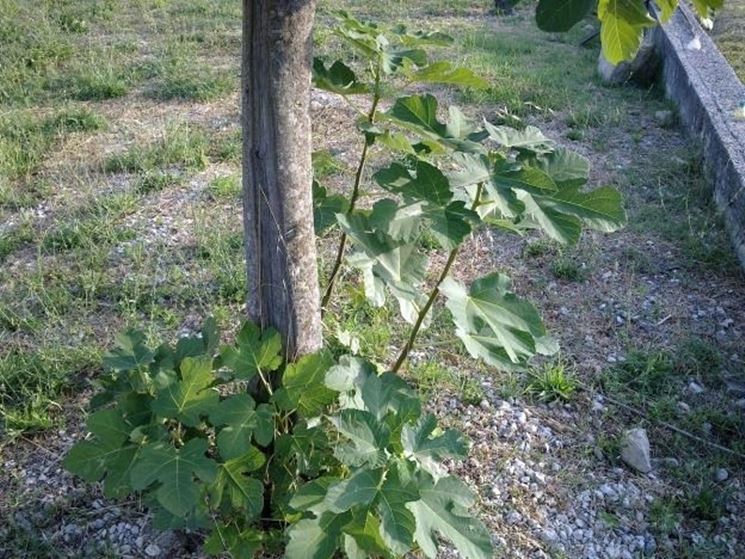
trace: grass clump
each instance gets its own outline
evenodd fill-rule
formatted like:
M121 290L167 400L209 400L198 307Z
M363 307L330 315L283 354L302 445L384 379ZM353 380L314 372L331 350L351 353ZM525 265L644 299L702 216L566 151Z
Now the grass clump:
M575 375L570 366L566 361L560 358L537 369L533 369L528 372L529 380L525 392L544 402L549 402L557 400L568 401L573 397L577 390L579 385Z
M88 109L83 108L64 110L45 118L39 118L26 111L13 112L0 119L0 176L12 180L32 174L36 170L47 154L61 138L70 133L95 131L103 129L107 124L104 118Z
M64 390L72 388L72 381L81 379L84 372L97 366L100 360L100 351L93 347L71 347L55 346L38 349L34 351L12 350L0 357L0 426L9 434L45 429L55 424L53 409L58 407L56 400Z
M219 176L212 180L208 186L208 191L211 197L215 199L235 199L241 195L241 184L238 175L226 175L224 176Z
M162 135L158 138L144 145L136 145L124 153L111 157L105 164L103 169L107 172L128 172L145 174L154 172L165 167L174 166L182 166L190 170L203 170L209 163L208 154L208 142L206 134L199 127L183 124L169 124Z

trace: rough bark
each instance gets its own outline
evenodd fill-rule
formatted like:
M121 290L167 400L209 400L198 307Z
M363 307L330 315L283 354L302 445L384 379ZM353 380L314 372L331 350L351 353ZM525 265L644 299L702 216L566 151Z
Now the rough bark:
M242 94L244 220L248 282L248 315L251 320L263 327L273 326L283 335L288 359L316 351L322 344L319 292L312 201L311 129L309 111L312 27L316 0L244 0Z

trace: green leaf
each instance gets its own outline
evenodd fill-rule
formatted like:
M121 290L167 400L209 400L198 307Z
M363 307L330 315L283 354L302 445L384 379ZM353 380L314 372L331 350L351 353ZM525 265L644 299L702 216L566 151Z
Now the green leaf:
M372 557L384 559L393 559L382 538L380 532L380 522L376 516L370 512L367 507L362 507L352 512L354 519L343 527L345 552L349 555L348 559L353 559L353 557L366 558Z
M414 425L403 425L401 436L403 447L407 456L415 460L436 479L443 476L446 471L439 463L446 458L452 457L461 459L467 457L467 444L461 433L455 430L448 430L443 433L437 433L437 420L433 415L427 414L419 419Z
M293 525L288 529L289 540L285 550L285 559L331 559L339 547L343 526L349 522L352 514L348 513L339 515L332 512L326 512L315 518L304 518Z
M376 202L368 219L371 226L376 230L382 232L394 240L406 243L412 242L419 237L423 218L423 202L418 202L400 205L393 199L384 199Z
M620 192L611 187L601 187L584 193L574 187L562 188L543 203L565 213L579 218L583 224L593 229L604 232L613 232L618 230L627 222Z
M582 229L582 223L578 218L558 210L550 203L548 197L534 197L526 192L521 192L518 196L525 209L521 225L525 227L531 226L542 229L549 237L563 244L574 244L579 240Z
M494 550L486 527L469 513L468 509L473 505L474 499L469 489L460 481L452 477L445 477L435 483L427 474L420 474L419 491L422 499L406 504L407 508L412 512L416 519L415 539L427 557L434 559L437 554L437 533L450 540L465 559L488 559L493 556Z
M381 67L384 73L389 75L398 71L399 69L413 65L416 66L424 66L427 62L427 55L425 51L421 49L414 49L403 47L393 46L389 44L383 44L381 55Z
M321 235L337 223L336 218L336 213L346 213L348 206L348 201L344 196L338 195L328 195L326 187L321 186L314 180L313 185L314 225L316 235Z
M396 554L404 555L412 548L416 523L414 515L407 507L407 503L418 500L420 495L413 483L403 484L396 469L388 470L384 484L380 490L376 507L381 519L380 528L380 534L386 546Z
M440 290L447 298L446 306L450 311L457 328L456 333L461 339L472 356L481 358L489 364L500 367L524 366L529 358L537 352L549 354L556 350L546 338L546 333L541 320L534 306L526 301L518 299L510 290L510 279L501 274L491 274L474 282L468 290L461 284L448 277L441 285Z
M325 500L329 510L335 513L341 513L347 511L353 507L363 505L370 505L377 496L381 484L383 480L384 471L380 468L372 470L358 470L352 474L349 478L339 482L329 487Z
M104 477L104 493L111 498L125 495L130 491L129 472L139 456L140 445L127 443L132 427L122 417L121 411L114 409L105 409L90 415L87 421L87 427L94 436L93 440L80 442L73 446L64 458L63 465L67 470L89 482L95 482Z
M290 463L294 460L296 467L296 473L309 477L315 476L328 457L328 442L325 432L320 426L309 427L305 421L299 421L294 427L291 434L284 434L277 438L276 443L277 453L281 458L282 469L286 470L290 467Z
M413 132L422 138L430 149L463 151L464 152L480 152L484 149L478 142L483 136L474 131L466 122L461 112L457 110L450 110L450 121L447 125L437 120L438 102L434 96L427 94L422 96L418 95L398 98L390 109L380 116L397 124Z
M492 179L495 185L510 188L515 188L520 190L524 190L533 194L546 195L554 193L558 190L554 181L542 170L524 164L516 169L509 165L498 166L495 170Z
M242 531L233 523L227 525L217 524L204 543L203 548L204 552L211 556L220 555L227 551L230 555L232 559L252 559L255 555L262 547L264 538L262 532L254 528L249 528Z
M404 25L399 25L394 31L399 35L399 39L402 44L410 46L424 46L428 45L441 46L446 46L451 45L454 41L453 37L445 33L438 31L423 31L409 32Z
M537 166L550 176L558 186L580 186L586 183L589 176L590 168L589 161L581 155L565 148L560 147L549 153L541 156L536 159Z
M117 336L116 341L118 347L105 356L103 360L104 366L110 370L119 371L134 370L146 365L150 364L155 354L147 348L145 344L145 335L141 332L133 330L129 330Z
M208 357L195 358L189 357L183 360L180 367L181 371L181 380L175 382L162 391L151 405L153 412L162 417L177 419L186 425L196 427L200 422L200 417L207 414L218 403L219 399L217 392L211 387L215 379L212 369L212 359Z
M595 0L540 0L536 9L536 23L541 30L549 32L565 32L569 30L587 16L590 11L595 5Z
M674 12L678 5L678 0L655 0L655 3L658 7L661 13L660 16L660 20L662 23L667 22ZM706 17L709 13L699 14L702 17ZM694 0L694 6L702 2Z
M338 364L330 368L326 375L325 382L328 387L333 390L340 393L352 391L358 389L368 377L376 373L375 367L370 362L363 358L349 355L345 355L339 358Z
M415 320L419 310L426 300L426 296L418 287L423 279L426 269L426 258L413 243L404 245L375 230L365 215L358 211L344 216L337 216L341 227L358 247L364 250L348 257L348 262L362 271L365 284L366 295L374 305L381 306L384 301L383 286L387 287L398 301L403 317L412 324Z
M342 62L337 60L327 69L323 60L316 57L313 61L313 83L315 87L334 93L342 95L348 95L366 93L369 88L364 84L359 82L354 72Z
M399 163L393 163L388 167L380 170L373 175L374 180L384 189L403 196L408 200L417 201L425 201L438 206L443 207L452 199L453 195L448 178L435 166L421 159L417 159L415 168L412 173L405 167Z
M604 55L611 64L618 64L623 61L632 59L640 47L644 29L654 24L654 20L648 14L644 3L637 0L598 0L598 17L601 22L601 41Z
M483 124L491 139L504 147L534 154L543 154L553 151L553 141L544 136L542 132L537 128L533 126L528 126L523 130L519 130L506 126L496 126L486 122Z
M366 411L353 409L340 410L338 415L330 418L332 425L350 442L338 444L335 448L334 453L340 461L350 466L365 466L373 468L381 465L385 462L387 445L389 440L389 432L386 425L377 421L374 415Z
M337 478L329 476L325 476L308 482L301 486L292 497L290 501L290 506L299 511L318 511L326 509L319 509L318 506L325 501L330 486L340 480Z
M238 394L229 397L213 407L209 413L210 422L216 427L222 427L217 434L217 445L221 455L225 459L232 459L240 456L247 452L250 448L251 439L258 426L258 416L255 409L255 401L247 394Z
M282 340L280 335L274 328L269 328L262 331L254 324L246 322L239 333L236 347L224 347L221 352L222 363L233 371L236 378L243 379L249 379L259 371L266 372L277 370L282 363Z
M471 223L478 224L481 220L479 214L466 207L466 203L460 200L449 203L445 208L429 206L425 209L425 216L430 223L431 231L441 247L447 250L452 250L459 246L472 231Z
M168 444L147 445L143 447L140 458L131 470L131 484L134 489L143 490L154 483L160 483L154 494L158 502L168 511L177 516L184 516L197 506L201 487L195 480L195 476L208 484L215 480L217 472L216 463L205 456L209 445L205 439L192 439L179 450Z
M223 502L229 503L235 511L241 511L248 520L256 518L262 511L264 505L263 490L263 483L258 479L250 477L251 472L258 470L265 463L265 457L256 447L248 447L251 449L243 455L219 464L214 482L209 486L210 496L214 508L219 508Z
M486 89L490 86L486 80L476 74L471 70L466 68L453 66L450 62L444 61L439 61L430 64L414 72L409 74L409 78L417 82L426 83L438 83L442 84L455 85L477 89Z
M326 407L334 401L336 393L325 385L325 377L327 372L334 363L331 357L325 351L301 357L298 361L287 365L282 380L282 391L277 396L277 402L285 409L297 409L302 417L314 417L320 415Z
M391 412L398 416L398 421L405 421L418 417L420 410L420 401L416 394L402 378L392 373L385 373L381 375L373 374L367 377L358 390L365 409L374 415L378 420L382 420Z

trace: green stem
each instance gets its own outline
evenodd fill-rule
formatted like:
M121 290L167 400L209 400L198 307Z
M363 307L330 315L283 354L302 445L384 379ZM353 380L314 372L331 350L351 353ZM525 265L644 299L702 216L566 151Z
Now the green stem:
M447 276L459 252L459 246L450 251L445 265L437 281L424 306L420 311L410 333L409 337L399 356L391 370L394 373L398 373L400 368L406 360L414 344L426 316L439 294L439 289L441 284ZM471 208L474 211L478 205L483 188L483 184L479 183L474 201Z
M347 234L342 232L334 264L328 280L326 289L321 301L321 307L322 313L324 313L330 300L334 287L336 279L341 268L342 263L347 241ZM348 209L346 213L347 215L351 214L354 209L360 194L360 189L361 181L364 171L370 145L365 137L365 142L361 154L359 163L357 167ZM379 66L375 73L375 77L373 99L371 108L367 115L367 120L370 124L374 123L375 115L380 98L380 70Z

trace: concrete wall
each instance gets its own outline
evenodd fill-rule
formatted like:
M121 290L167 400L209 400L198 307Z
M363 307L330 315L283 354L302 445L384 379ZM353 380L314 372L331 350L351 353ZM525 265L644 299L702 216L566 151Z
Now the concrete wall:
M715 201L722 214L741 264L745 269L745 119L737 118L737 111L745 100L745 88L692 13L685 6L681 7L667 23L655 30L655 43L663 63L663 79L668 96L678 105L681 120L690 135L701 143L704 151L704 163L713 187ZM702 47L697 50L686 47L697 36Z

